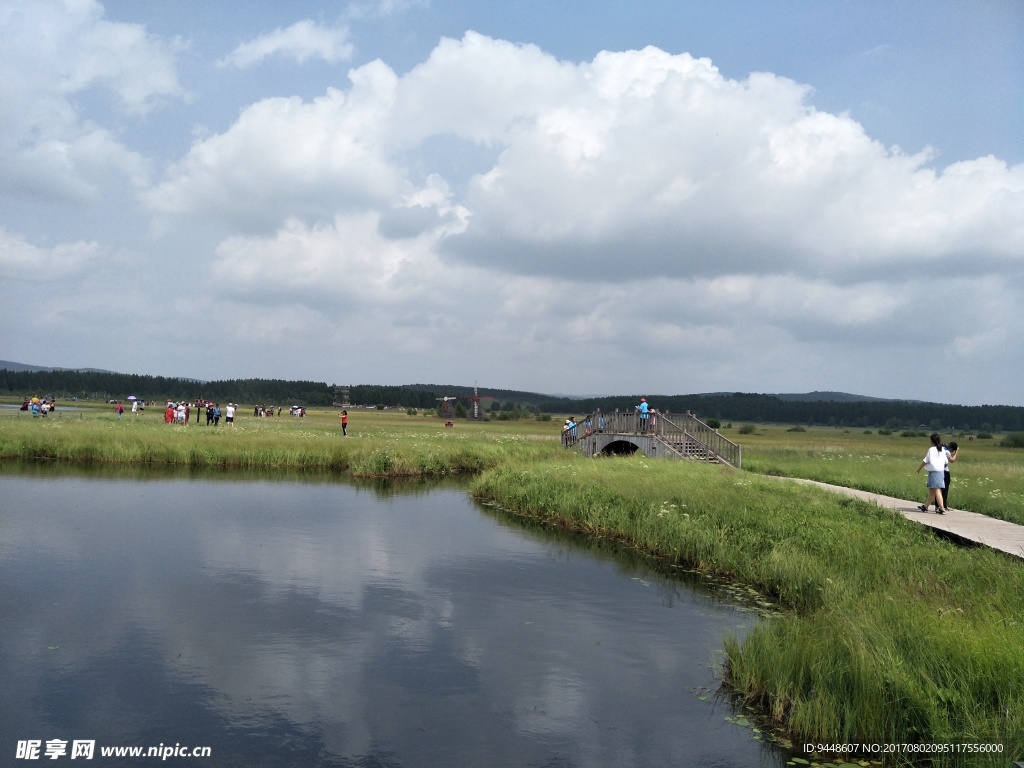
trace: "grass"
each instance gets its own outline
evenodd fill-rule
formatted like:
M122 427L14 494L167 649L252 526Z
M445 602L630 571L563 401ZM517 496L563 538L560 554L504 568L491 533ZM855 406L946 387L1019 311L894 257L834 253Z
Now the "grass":
M924 475L915 472L930 443L927 437L902 437L897 433L887 436L852 429L848 432L832 428L810 428L804 433L791 433L783 426L761 426L756 433L742 438L744 469L756 473L805 478L911 500L926 498ZM1024 449L1001 447L999 439L969 441L954 434L943 436L960 444L959 458L951 466L951 497L952 507L1024 524Z
M1005 765L1024 756L1024 576L1022 563L984 549L960 549L891 511L801 485L781 483L764 475L804 477L912 499L923 498L924 476L914 474L926 447L926 439L821 428L791 433L787 426L761 425L743 438L744 472L693 463L632 459L584 459L558 446L558 421L460 422L449 430L437 419L406 415L404 411L350 411L350 438L342 439L335 409L310 410L306 418L255 419L243 408L234 427L167 427L157 409L117 421L109 405L90 406L84 411L37 419L10 410L0 411L0 460L42 459L77 464L342 472L363 477L439 477L472 474L471 492L515 512L616 541L657 558L750 585L782 610L726 644L728 681L746 702L782 727L795 742L946 743L1000 743L1006 751L995 757L972 753L937 755L936 765ZM990 441L961 441L961 457L953 466L953 506L1024 523L1024 452Z
M304 418L286 416L258 419L242 408L233 426L203 427L193 423L186 428L164 424L162 409L148 408L143 415L125 414L119 421L109 407L92 407L80 412L58 411L60 415L37 418L18 412L7 411L0 419L0 460L49 460L80 463L325 471L343 472L359 477L429 477L476 473L497 466L500 462L520 458L542 459L559 451L557 439L543 440L509 421L501 425L460 423L454 428L445 428L439 420L395 412L357 411L350 413L349 438L343 438L335 410L310 410Z
M1024 574L1021 563L984 549L963 549L937 539L896 513L853 499L840 499L818 489L704 465L635 459L593 460L569 458L540 465L505 465L474 479L473 493L517 512L620 541L673 564L681 564L748 584L786 609L782 613L760 623L742 640L727 640L727 679L744 700L785 729L794 742L942 743L999 743L1006 750L989 763L1001 766L1024 751ZM938 756L937 765L983 765L988 758L975 754Z

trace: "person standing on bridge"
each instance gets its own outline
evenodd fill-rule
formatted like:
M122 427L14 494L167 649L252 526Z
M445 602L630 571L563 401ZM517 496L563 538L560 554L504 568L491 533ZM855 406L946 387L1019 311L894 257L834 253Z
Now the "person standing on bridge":
M946 510L942 494L944 483L944 473L948 464L947 453L943 450L941 438L937 433L933 433L930 438L932 444L918 468L918 473L923 469L928 470L928 481L927 485L929 493L926 503L917 507L920 511L927 512L930 505L934 502L938 508L938 514L944 514Z
M648 425L649 415L649 407L646 401L645 397L640 397L640 404L635 407L638 413L639 421L639 431L642 433L646 433Z

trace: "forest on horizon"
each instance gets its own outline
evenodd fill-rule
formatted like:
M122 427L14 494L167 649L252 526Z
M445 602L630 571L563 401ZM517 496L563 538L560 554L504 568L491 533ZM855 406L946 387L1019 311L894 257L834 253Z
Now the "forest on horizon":
M995 405L970 406L895 400L796 400L773 395L742 393L686 395L647 395L650 405L665 414L691 412L706 420L841 426L1000 432L1024 430L1024 407ZM0 394L16 397L51 394L59 400L82 399L125 399L130 395L153 401L202 399L280 405L330 406L340 402L342 387L322 382L267 379L236 379L202 382L191 379L91 371L61 370L15 371L0 368ZM600 409L606 412L632 410L640 396L632 395L585 398L556 397L540 393L488 388L480 390L483 410L547 414L584 414ZM452 385L415 384L398 386L358 385L347 387L349 404L424 409L437 408L441 396L457 397L468 405L475 387Z

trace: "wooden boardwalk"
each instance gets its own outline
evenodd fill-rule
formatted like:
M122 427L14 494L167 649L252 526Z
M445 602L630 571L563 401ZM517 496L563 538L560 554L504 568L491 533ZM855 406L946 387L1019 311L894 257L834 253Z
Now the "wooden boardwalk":
M850 488L796 478L785 478L796 482L819 487L899 511L904 517L959 539L981 545L1024 559L1024 526L975 513L951 509L944 515L919 510L920 501L904 500Z

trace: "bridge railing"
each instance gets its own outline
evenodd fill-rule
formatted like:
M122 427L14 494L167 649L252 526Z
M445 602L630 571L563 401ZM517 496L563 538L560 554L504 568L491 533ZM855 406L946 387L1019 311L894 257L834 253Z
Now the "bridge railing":
M724 437L716 430L690 414L672 414L670 419L667 414L652 412L644 420L638 412L619 412L604 413L597 411L579 420L576 430L577 437L584 437L587 431L596 434L604 433L637 435L648 434L659 438L677 448L695 443L710 454L709 458L718 459L737 468L741 467L742 447Z
M697 441L716 458L737 468L741 468L742 454L741 446L721 435L718 431L701 421L691 414L673 415L671 420L665 415L657 414L654 427L658 435L670 443L684 443L687 437ZM682 423L677 424L676 420Z

